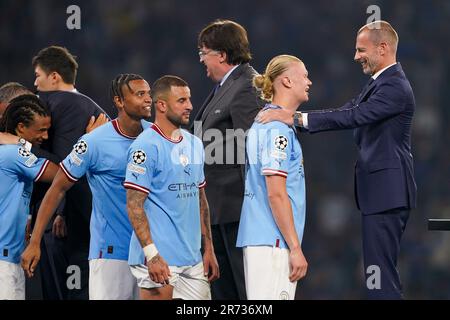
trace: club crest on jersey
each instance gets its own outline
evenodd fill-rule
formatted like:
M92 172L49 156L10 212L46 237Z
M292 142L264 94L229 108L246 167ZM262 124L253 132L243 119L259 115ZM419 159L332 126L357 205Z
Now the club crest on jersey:
M22 157L27 158L31 156L32 155L31 152L22 147L21 146L18 150L19 155Z
M76 153L80 155L86 153L88 149L88 145L84 140L80 140L74 147L74 149L73 149Z
M282 151L283 151L287 148L288 144L288 140L286 136L280 135L281 136L277 136L274 140L274 144L276 149Z
M180 164L184 167L186 167L189 163L189 158L184 154L180 154L179 161L180 159Z
M140 165L145 163L146 159L146 153L142 150L137 150L133 152L132 159L134 164Z

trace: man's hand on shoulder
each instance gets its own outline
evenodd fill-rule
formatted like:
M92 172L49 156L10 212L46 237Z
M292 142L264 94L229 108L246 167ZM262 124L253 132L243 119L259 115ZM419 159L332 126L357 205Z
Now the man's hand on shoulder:
M96 120L94 116L92 116L86 128L86 133L90 133L91 132L98 127L108 122L109 120L105 114L103 113L101 113L97 118Z
M282 109L265 109L267 110L263 110L258 113L255 119L256 121L265 124L274 121L279 121L284 123L290 126L294 124L294 114L296 114L288 110Z

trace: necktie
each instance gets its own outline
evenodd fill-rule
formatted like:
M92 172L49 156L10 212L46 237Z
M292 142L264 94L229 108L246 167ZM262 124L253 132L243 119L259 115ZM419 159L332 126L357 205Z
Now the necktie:
M374 80L371 76L369 80L362 91L365 91L374 81Z
M359 103L361 100L365 95L367 91L367 90L369 87L374 81L375 80L371 77L367 83L363 88L361 91L359 96L358 97L357 103Z
M217 83L213 90L213 94L211 95L210 96L210 100L208 101L206 106L202 113L201 117L202 121L203 121L205 117L208 113L210 108L211 108L211 102L214 97L220 88L221 87L220 83Z
M217 83L214 89L214 95L217 93L221 86L219 82L218 85Z

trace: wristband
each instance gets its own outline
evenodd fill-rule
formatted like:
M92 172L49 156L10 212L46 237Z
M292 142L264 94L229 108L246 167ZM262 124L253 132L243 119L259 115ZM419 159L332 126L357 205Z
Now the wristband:
M154 243L150 244L143 248L144 254L147 260L148 261L149 261L155 257L159 253Z

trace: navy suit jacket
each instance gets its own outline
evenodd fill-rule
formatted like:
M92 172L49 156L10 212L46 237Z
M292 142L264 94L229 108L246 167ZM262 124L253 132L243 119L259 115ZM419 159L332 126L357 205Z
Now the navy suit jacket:
M354 129L354 136L359 153L355 168L355 194L357 205L363 214L373 214L396 208L415 209L417 187L414 179L413 158L411 151L411 129L415 106L415 100L411 86L402 69L401 64L397 63L380 74L378 78L363 89L359 96L340 108L332 110L314 111L308 114L308 129L309 133L343 129Z
M38 92L39 97L49 108L51 115L51 127L49 131L49 139L42 146L48 151L54 154L59 161L64 160L68 154L72 151L73 147L81 136L85 134L86 127L92 115L97 118L100 113L106 112L90 98L78 92L56 91ZM86 177L83 177L66 193L64 213L67 222L68 230L68 236L67 243L71 252L77 252L81 248L86 251L89 247L89 239L90 235L89 228L90 218L92 206L92 195ZM45 190L48 186L42 186Z

